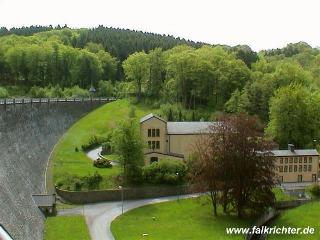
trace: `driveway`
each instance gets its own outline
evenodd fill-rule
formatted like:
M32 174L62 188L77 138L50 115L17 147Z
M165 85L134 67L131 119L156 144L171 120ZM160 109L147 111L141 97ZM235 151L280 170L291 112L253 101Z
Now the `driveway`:
M88 154L86 154L88 158L89 158L93 161L97 160L99 157L100 159L99 154L101 153L102 149L102 147L101 147L94 149L88 152L86 153Z
M122 214L122 201L118 202L109 202L93 204L87 204L82 207L79 207L71 209L59 210L57 215L84 215L90 234L92 240L114 240L113 236L110 229L111 223L116 217ZM171 196L165 197L151 199L133 200L124 201L124 212L125 212L138 207L149 204L163 202L178 199L178 196ZM200 194L191 194L187 195L179 196L179 198L187 198L196 197Z

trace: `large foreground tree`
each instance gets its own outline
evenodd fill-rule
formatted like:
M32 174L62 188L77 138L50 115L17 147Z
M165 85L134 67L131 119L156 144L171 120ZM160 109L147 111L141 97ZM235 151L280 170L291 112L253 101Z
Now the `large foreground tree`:
M272 191L274 184L274 160L270 153L271 144L259 133L258 125L255 118L244 115L234 115L232 116L223 116L219 121L219 123L211 125L208 132L202 136L196 145L194 156L191 169L191 181L199 190L210 192L215 215L217 212L217 204L222 204L224 211L233 210L237 212L238 217L243 217L247 210L253 212L260 212L274 203L274 195Z

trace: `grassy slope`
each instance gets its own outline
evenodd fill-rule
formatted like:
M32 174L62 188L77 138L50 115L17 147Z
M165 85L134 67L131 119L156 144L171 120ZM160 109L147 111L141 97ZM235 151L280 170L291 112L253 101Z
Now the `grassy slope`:
M51 160L53 164L53 177L55 183L64 176L70 174L81 176L92 174L96 171L107 179L101 184L100 188L109 188L113 187L113 183L110 179L120 173L119 167L114 167L111 169L99 169L92 166L92 162L82 151L76 152L75 147L81 149L81 145L88 142L89 138L94 135L99 135L103 136L107 131L115 127L116 123L120 120L128 119L128 114L131 106L127 100L117 100L117 101L104 105L95 110L84 117L74 124L64 135L57 144L53 153L52 152ZM141 117L153 111L149 107L141 105L135 105L137 120Z
M89 240L90 238L86 224L84 218L81 216L61 216L57 217L50 217L46 219L45 224L44 239L47 240L58 240L56 239L63 240Z
M289 195L284 193L280 188L273 188L273 191L275 195L276 199L276 201L285 201L294 200L295 198Z
M320 221L319 217L320 207L320 201L316 201L318 202L314 202L283 212L272 224L273 226L282 227L282 226L289 227L298 227L303 228L309 226L315 228L315 235L271 235L267 238L271 240L274 239L284 240L287 239L308 239L313 240L320 239Z
M227 216L220 213L218 217L213 217L210 203L202 198L201 200L197 199L189 199L149 205L132 210L117 218L112 223L111 230L116 240L133 240L144 239L141 234L145 233L149 235L145 239L159 240L168 239L180 239L193 240L206 239L210 240L237 239L243 239L243 235L226 235L225 231L225 227L250 226L250 220L240 220L234 216ZM156 221L152 221L152 217L156 217Z

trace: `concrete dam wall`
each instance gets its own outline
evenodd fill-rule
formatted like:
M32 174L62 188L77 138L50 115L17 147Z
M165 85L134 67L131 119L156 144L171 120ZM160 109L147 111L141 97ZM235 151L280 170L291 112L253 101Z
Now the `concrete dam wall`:
M12 236L16 240L37 240L43 239L44 216L35 204L32 198L32 194L43 194L45 182L45 171L49 155L54 145L66 130L78 119L101 104L97 102L62 103L13 105L5 107L0 106L0 223Z

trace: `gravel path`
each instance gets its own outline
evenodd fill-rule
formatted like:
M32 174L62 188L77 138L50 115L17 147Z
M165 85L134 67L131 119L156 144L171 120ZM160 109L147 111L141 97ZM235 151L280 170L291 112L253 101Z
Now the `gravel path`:
M110 229L111 223L117 216L121 215L122 211L122 201L118 202L109 202L93 204L87 204L82 207L79 207L71 209L59 210L58 215L84 215L90 234L92 240L114 240L113 236ZM125 212L138 207L149 204L163 202L177 199L179 196L170 196L168 197L164 197L152 199L132 200L124 201L124 212ZM200 196L198 194L182 195L178 198L188 198Z

